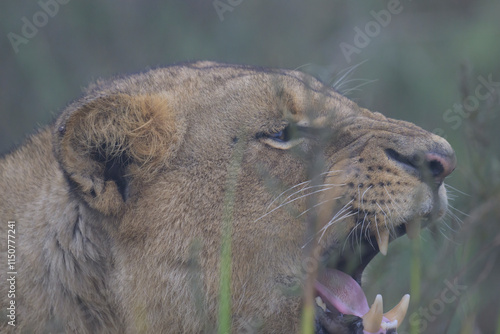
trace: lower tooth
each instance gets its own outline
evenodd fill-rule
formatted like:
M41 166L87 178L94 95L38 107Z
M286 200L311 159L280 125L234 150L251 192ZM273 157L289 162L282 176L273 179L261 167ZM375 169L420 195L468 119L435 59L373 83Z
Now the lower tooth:
M315 299L316 304L321 308L322 308L325 313L326 311L326 305L323 301L321 297L317 296Z
M382 322L383 316L382 312L383 308L383 300L381 295L377 295L374 302L371 307L369 311L363 316L363 326L365 331L372 333L377 333L380 328Z
M410 295L406 293L406 295L402 297L401 301L391 310L385 313L384 316L385 317L389 320L393 322L395 321L400 324L401 324L405 317L408 309L410 299Z

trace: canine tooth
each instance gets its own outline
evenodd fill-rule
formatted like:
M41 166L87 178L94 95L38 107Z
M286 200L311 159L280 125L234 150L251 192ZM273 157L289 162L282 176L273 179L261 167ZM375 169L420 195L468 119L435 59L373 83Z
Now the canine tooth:
M410 295L406 293L402 298L400 302L391 310L384 314L384 316L392 322L397 321L398 325L402 323L406 315L408 308L410 299Z
M325 304L320 296L317 296L315 299L316 304L323 309L324 312L326 312L327 306L326 308L326 304Z
M374 333L378 332L381 326L382 321L383 317L383 300L382 295L378 294L375 299L375 300L370 309L363 317L363 326L365 331Z
M386 230L386 229L379 232L377 238L377 242L379 247L380 253L384 255L384 257L387 253L389 240L389 230Z
M421 221L420 219L416 219L412 221L407 223L406 226L406 232L408 236L409 239L414 239L420 235L421 227Z

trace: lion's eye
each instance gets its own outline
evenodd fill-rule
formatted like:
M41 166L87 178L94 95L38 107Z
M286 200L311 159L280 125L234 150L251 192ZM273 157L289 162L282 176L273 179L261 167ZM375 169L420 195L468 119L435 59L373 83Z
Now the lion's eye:
M273 132L268 134L263 133L258 135L258 137L261 141L270 146L275 148L284 150L289 149L293 147L304 140L299 136L297 131L293 131L294 129L289 125L288 125L281 130L277 132Z
M288 125L286 128L276 133L271 133L273 134L268 135L268 137L275 140L279 142L286 142L290 140L290 130Z

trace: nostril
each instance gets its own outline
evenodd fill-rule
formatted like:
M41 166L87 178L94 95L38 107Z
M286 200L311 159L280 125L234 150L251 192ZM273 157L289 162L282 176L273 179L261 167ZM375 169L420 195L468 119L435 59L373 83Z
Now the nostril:
M445 169L443 165L440 161L436 160L431 160L429 163L429 169L433 177L437 177L444 174Z
M425 156L427 163L428 168L430 172L438 184L441 184L444 180L444 178L450 174L455 168L456 162L454 154L445 156L435 153L427 153Z

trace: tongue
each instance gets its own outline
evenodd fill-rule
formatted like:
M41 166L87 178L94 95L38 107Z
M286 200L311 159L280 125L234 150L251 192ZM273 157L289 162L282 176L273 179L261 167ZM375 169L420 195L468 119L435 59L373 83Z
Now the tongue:
M315 285L316 290L319 296L326 302L331 304L340 312L344 314L354 315L360 317L366 314L369 310L367 299L360 285L350 276L340 271L332 269L327 269L319 275Z

